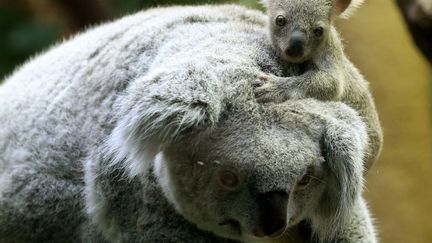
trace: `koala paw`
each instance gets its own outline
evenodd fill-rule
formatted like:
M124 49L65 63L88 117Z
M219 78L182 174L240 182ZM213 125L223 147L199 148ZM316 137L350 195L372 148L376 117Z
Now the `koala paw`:
M271 102L280 103L285 101L289 99L296 99L301 98L301 92L299 92L298 83L295 78L289 77L279 77L271 75L263 74L259 74L253 84L255 96L258 102Z

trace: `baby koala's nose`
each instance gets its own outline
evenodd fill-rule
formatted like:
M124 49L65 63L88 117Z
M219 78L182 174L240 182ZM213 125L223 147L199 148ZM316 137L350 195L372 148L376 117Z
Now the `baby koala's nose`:
M289 40L288 46L285 52L287 56L295 58L299 58L299 57L303 56L304 52L305 37L303 33L301 32L294 32Z

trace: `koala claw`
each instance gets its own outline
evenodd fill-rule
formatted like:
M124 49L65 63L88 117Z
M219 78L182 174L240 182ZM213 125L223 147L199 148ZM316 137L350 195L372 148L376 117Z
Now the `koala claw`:
M262 81L267 81L269 78L269 76L265 74L260 74L259 76L258 74L258 79Z
M266 83L267 80L268 82L268 75L264 74L259 74L255 77L257 78L251 83L254 88L260 87Z
M267 82L268 83L264 83L259 86L256 87L254 91L255 92L255 96L258 102L264 102L262 103L270 102L278 100L277 98L279 93L277 87L278 86L273 83Z
M281 77L266 75L259 75L257 79L253 83L254 90L257 101L265 103L268 102L274 102L279 103L289 99L295 98L299 98L298 89L295 88L296 84L295 79L286 77Z

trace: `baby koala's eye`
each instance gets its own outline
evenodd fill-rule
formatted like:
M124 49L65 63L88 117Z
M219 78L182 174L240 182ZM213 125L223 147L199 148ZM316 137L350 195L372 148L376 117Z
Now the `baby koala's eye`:
M307 170L307 171L303 177L297 182L297 186L296 188L300 190L305 188L312 181L313 175L313 171L314 173L313 167L309 167Z
M282 15L278 15L275 20L275 23L279 26L283 26L285 25L287 21L286 18Z
M313 31L315 36L317 37L321 37L324 33L324 28L322 27L316 27Z

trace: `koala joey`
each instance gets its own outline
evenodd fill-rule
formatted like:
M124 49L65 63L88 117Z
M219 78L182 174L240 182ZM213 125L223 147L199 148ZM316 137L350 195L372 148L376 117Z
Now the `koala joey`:
M345 55L339 34L333 25L334 18L338 15L345 18L350 16L355 8L361 4L363 0L261 0L266 7L269 20L268 26L273 47L280 57L287 62L299 66L301 71L295 76L283 77L263 74L256 80L256 95L259 100L265 102L272 101L279 102L292 98L296 99L311 97L323 100L329 100L342 101L358 111L368 126L368 131L370 142L365 160L367 161L366 170L370 168L379 155L382 145L382 131L373 99L368 89L368 83Z
M291 239L292 228L303 223L310 226L311 234L321 241L374 242L375 237L369 215L360 194L362 190L362 158L367 138L364 124L353 109L339 102L326 102L309 99L273 104L263 104L256 101L252 83L260 69L280 75L286 66L273 53L266 34L265 16L260 12L233 5L160 8L140 12L88 30L54 47L29 61L3 82L0 88L0 242L212 242L277 242L276 236Z

